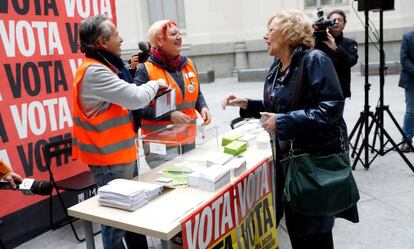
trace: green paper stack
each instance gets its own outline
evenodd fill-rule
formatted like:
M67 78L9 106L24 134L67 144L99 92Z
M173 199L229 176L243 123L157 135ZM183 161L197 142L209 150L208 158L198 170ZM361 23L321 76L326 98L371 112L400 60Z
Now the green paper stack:
M246 142L238 141L234 141L229 144L225 146L224 147L224 153L230 154L235 156L238 155L247 150L247 144Z
M226 134L222 136L221 146L225 146L231 143L241 137L241 135L239 133L233 132L232 133Z

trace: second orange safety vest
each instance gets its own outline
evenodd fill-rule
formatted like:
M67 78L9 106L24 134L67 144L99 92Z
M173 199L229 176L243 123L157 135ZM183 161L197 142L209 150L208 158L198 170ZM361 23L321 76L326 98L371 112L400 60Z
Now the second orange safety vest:
M185 84L184 88L186 92L182 92L180 88L168 71L149 61L148 60L145 64L150 80L164 79L168 85L176 91L176 108L190 117L191 121L189 125L184 127L176 127L173 132L160 132L157 136L152 136L151 133L165 129L168 125L172 124L171 121L163 121L146 119L142 119L141 133L144 135L150 135L151 139L163 141L164 143L168 144L168 142L184 144L189 144L194 143L196 135L196 120L197 116L195 108L199 93L199 85L197 72L193 63L190 59L187 58L187 62L180 72L183 76Z

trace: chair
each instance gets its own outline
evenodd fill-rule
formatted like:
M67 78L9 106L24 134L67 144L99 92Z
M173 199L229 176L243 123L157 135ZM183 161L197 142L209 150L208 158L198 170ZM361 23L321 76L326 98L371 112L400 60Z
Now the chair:
M46 164L50 177L50 181L57 193L58 198L65 213L66 222L56 227L53 222L53 206L52 197L53 193L50 194L49 199L49 204L50 224L51 230L61 226L65 225L69 223L76 239L80 242L85 241L85 238L80 239L73 224L74 218L68 216L67 208L61 195L59 190L74 192L78 192L88 190L96 189L97 187L92 174L90 171L85 171L68 178L59 181L55 181L51 167L51 163L53 158L59 161L62 156L71 157L72 153L72 138L71 137L51 142L47 144L43 147L43 151ZM100 231L93 234L95 235L99 233Z
M0 236L0 249L6 249L6 248ZM3 223L3 219L0 218L0 225L4 224Z
M234 129L242 125L248 121L248 118L238 117L234 119L230 122L230 125L231 129Z

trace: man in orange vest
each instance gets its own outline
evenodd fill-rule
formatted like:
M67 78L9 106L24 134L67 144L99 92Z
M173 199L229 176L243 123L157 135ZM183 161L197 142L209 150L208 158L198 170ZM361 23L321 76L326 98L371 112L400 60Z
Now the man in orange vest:
M142 86L138 86L129 83L131 77L121 58L121 44L123 40L119 35L116 27L107 16L97 15L81 21L79 29L80 49L85 55L84 63L78 68L74 79L73 92L73 110L74 114L73 137L73 157L79 159L88 165L95 178L96 183L99 187L104 185L113 179L120 178L131 179L134 175L137 161L136 134L129 110L139 109L148 105L158 92L169 88L162 80L153 80ZM125 235L125 242L129 248L147 248L146 237L107 226L102 225L102 239L104 248L124 248L122 239Z

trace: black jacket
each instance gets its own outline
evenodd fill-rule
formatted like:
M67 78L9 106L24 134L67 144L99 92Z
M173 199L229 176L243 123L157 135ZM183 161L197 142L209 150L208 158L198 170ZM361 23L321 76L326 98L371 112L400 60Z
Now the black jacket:
M286 152L290 147L288 144L290 140L294 140L295 149L305 152L316 154L330 154L339 152L341 148L340 138L346 141L347 137L346 132L346 126L342 117L344 105L344 100L340 86L333 66L331 61L325 54L318 50L313 50L307 55L303 71L303 82L302 86L307 89L305 95L300 98L302 101L300 109L295 110L293 106L293 97L297 86L299 66L302 59L307 49L299 46L294 52L290 66L283 80L278 75L280 61L276 59L270 69L264 87L263 101L253 100L248 100L248 109L240 111L241 116L250 116L260 118L259 112L264 111L276 113L276 122L278 139L282 152Z
M351 96L350 86L351 78L351 67L357 63L358 59L358 50L356 41L345 37L341 34L340 36L335 37L335 41L337 46L336 52L331 49L324 43L320 41L316 41L316 48L321 50L327 54L330 57L334 64L336 72L338 76L340 82L344 97L346 98Z
M300 101L295 101L299 107L295 108L293 101L298 86L300 62L309 48L299 47L294 50L291 63L284 77L279 77L278 73L280 65L280 60L276 58L270 69L264 85L263 100L248 100L248 106L246 110L240 109L240 116L245 117L254 117L259 118L262 111L276 113L276 120L277 132L273 139L276 144L276 156L274 161L276 166L276 200L277 206L276 210L277 224L284 213L281 198L284 187L284 175L279 161L288 154L290 147L289 140L294 140L294 146L297 152L307 152L322 155L337 153L343 149L342 145L347 144L347 132L345 123L342 117L344 101L340 85L331 60L322 52L318 50L311 51L306 57L303 68L303 87L305 94L300 96ZM334 222L334 216L303 216L290 209L286 209L286 221L290 235L301 236L326 233L332 229ZM335 216L344 218L354 222L358 222L358 212L355 206Z

